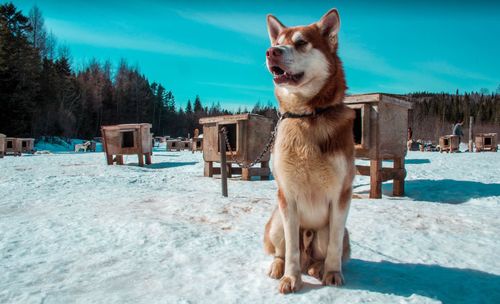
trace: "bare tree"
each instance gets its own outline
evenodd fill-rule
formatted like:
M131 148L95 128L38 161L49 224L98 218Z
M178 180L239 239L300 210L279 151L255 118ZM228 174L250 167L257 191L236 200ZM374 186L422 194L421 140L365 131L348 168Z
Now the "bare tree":
M32 31L29 34L29 40L35 49L38 49L40 54L42 58L47 56L46 44L47 40L47 32L45 28L44 21L42 14L40 9L36 5L32 7L29 13L29 20Z

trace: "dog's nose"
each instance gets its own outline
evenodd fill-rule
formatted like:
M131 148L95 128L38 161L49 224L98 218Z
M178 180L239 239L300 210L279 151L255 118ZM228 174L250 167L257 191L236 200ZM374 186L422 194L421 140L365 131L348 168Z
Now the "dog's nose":
M266 57L268 58L279 57L283 54L283 50L278 47L270 47L266 52Z

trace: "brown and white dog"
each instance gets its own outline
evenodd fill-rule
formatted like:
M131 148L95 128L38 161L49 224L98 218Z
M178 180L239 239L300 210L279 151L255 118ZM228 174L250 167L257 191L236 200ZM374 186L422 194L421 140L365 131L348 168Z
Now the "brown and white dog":
M268 274L273 278L280 279L279 291L283 293L289 293L300 289L302 285L301 272L318 277L324 285L343 285L342 262L349 257L350 250L348 234L345 226L351 198L353 178L355 174L353 130L354 111L343 105L346 87L342 64L337 55L337 36L341 22L337 10L332 9L316 23L306 26L286 27L274 16L268 14L267 25L272 46L266 52L268 69L272 73L275 86L275 94L279 102L279 109L284 118L280 122L274 148L273 173L278 185L278 207L273 213L265 229L264 246L266 251L275 257Z

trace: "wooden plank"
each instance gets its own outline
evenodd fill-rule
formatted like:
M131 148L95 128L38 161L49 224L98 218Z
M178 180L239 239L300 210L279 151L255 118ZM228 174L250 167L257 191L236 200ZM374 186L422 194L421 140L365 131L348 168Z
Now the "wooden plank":
M213 162L205 161L204 164L204 176L207 177L212 177L214 172L213 171Z
M371 93L369 94L359 94L346 96L344 100L344 103L348 104L363 103L375 103L380 101L380 94L378 93Z
M248 114L229 115L200 118L199 123L202 124L212 123L223 122L233 121L242 120L246 120L249 118L250 114L246 113Z
M396 172L402 172L404 176L397 176L393 181L393 195L396 196L403 196L404 194L405 175L404 164L404 158L395 158L393 168L394 166L394 170L399 170Z
M413 108L411 103L400 98L396 98L396 97L383 94L381 94L381 101L399 106L407 109L411 109Z
M356 174L359 175L366 176L370 176L371 173L370 166L356 165Z
M382 183L380 173L381 165L382 161L378 159L372 159L374 160L370 160L370 198L381 198L382 196L382 191L381 187Z
M225 143L223 139L224 134L221 132L219 132L220 153L220 157L221 169L220 167L221 173L221 178L222 194L224 197L228 197L227 180L227 174L226 151L226 147Z

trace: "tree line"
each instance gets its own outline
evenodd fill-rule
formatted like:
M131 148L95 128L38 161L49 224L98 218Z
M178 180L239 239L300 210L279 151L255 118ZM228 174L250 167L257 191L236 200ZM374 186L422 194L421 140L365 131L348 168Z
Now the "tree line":
M77 71L72 67L69 47L58 45L56 37L45 28L43 15L37 7L32 7L27 17L11 3L0 4L0 132L12 136L55 136L79 138L91 138L100 135L100 126L122 123L148 122L153 124L152 132L157 135L186 136L193 133L194 128L200 128L198 121L200 117L250 112L261 114L277 120L277 109L269 102L263 106L259 101L251 110L239 108L236 112L223 109L219 103L212 103L210 107L203 105L200 97L196 96L193 101L188 100L185 106L178 106L173 92L160 83L150 81L140 71L138 67L130 66L125 60L121 60L115 68L110 61L101 62L94 58ZM428 131L422 129L422 133L436 131L435 124L440 123L441 128L460 119L474 116L478 122L495 126L500 126L500 85L496 93L490 93L484 90L478 93L452 94L439 94L423 92L404 95L414 106L411 116L415 124L431 125Z
M219 103L214 103L209 107L203 105L200 97L196 96L193 101L188 100L185 107L177 106L173 92L160 83L154 82L150 83L146 76L141 73L138 67L132 67L125 60L121 60L115 69L110 61L103 62L93 59L77 72L72 66L69 48L57 45L56 37L45 28L43 16L38 7L33 7L27 17L11 3L0 5L0 132L13 136L54 136L88 138L100 135L100 126L124 123L148 122L153 124L152 132L158 135L186 136L196 128L200 128L198 121L201 117L233 113L222 108ZM267 108L258 104L253 110L257 112L265 112Z

